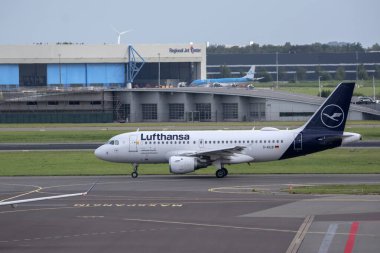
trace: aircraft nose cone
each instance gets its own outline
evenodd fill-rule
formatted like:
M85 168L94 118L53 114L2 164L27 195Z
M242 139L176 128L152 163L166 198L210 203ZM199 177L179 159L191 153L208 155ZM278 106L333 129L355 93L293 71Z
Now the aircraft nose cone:
M103 147L104 146L101 146L97 148L94 152L95 156L100 159L105 160L106 160L106 153Z

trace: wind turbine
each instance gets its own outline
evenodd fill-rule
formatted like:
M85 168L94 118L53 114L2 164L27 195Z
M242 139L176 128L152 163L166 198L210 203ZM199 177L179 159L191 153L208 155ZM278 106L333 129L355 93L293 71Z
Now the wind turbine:
M117 43L119 46L121 39L121 35L123 35L127 33L132 31L133 30L129 30L123 31L121 32L117 30L117 29L112 26L111 27L118 35Z

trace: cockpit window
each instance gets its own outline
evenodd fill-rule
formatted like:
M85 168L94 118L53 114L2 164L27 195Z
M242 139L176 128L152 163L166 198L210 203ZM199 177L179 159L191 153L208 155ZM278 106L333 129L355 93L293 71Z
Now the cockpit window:
M117 140L110 140L108 143L108 144L113 145L119 145L119 141Z

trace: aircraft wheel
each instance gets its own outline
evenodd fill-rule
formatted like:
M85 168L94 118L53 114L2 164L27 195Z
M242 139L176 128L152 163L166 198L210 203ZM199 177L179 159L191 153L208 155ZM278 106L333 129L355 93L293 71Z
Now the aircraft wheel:
M225 175L226 177L228 174L228 170L226 168L222 168L223 171L224 169Z
M222 178L226 176L227 175L226 170L226 169L221 168L223 169L218 169L216 172L216 177L218 178Z
M138 173L136 172L132 172L131 174L132 178L137 178L138 177Z

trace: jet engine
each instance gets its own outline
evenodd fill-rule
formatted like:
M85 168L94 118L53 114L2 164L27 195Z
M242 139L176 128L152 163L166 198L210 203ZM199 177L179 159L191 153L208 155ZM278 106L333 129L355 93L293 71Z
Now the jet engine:
M182 174L189 173L201 168L205 168L211 164L209 161L201 159L197 157L176 156L172 156L169 160L169 168L171 173L178 174Z

